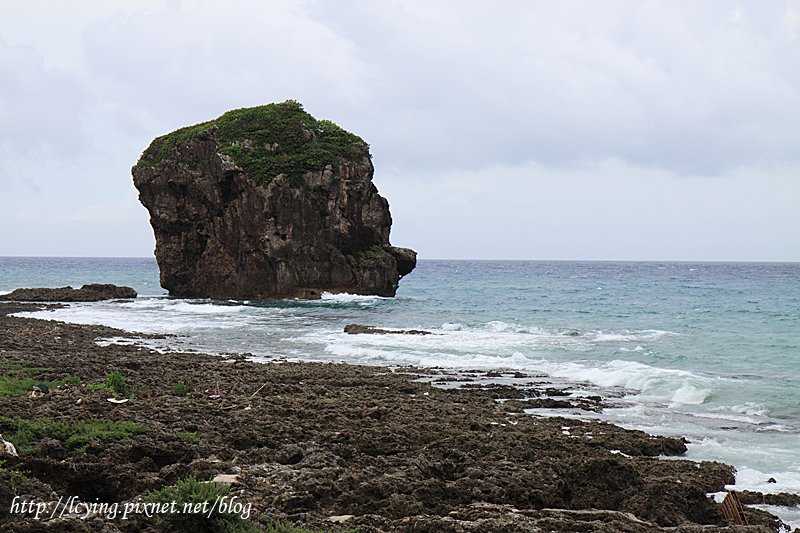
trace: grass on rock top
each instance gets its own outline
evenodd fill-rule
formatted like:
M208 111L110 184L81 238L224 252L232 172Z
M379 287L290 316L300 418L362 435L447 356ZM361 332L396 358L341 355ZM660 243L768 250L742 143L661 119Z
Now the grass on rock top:
M368 145L358 136L348 132L328 120L317 120L303 109L302 104L293 100L250 108L244 108L230 111L214 120L183 128L155 139L142 155L136 166L153 166L172 155L170 151L181 143L189 142L202 132L216 125L216 136L220 153L230 156L236 165L244 169L250 179L264 187L281 173L292 187L303 187L303 174L310 171L321 171L328 165L338 172L338 158L358 162L369 156ZM202 162L192 156L182 162L191 170L195 170Z

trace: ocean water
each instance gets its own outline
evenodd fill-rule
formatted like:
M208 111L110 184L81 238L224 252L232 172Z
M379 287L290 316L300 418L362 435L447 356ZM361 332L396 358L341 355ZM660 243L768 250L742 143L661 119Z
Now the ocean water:
M568 416L599 419L656 434L685 437L690 441L688 459L721 460L738 468L736 489L800 493L800 263L577 262L517 261L423 261L402 281L396 298L328 294L320 301L242 301L169 298L159 286L155 259L0 258L0 292L23 286L77 286L94 281L133 286L141 296L130 302L75 303L64 309L24 315L80 323L104 324L132 331L175 334L180 337L154 342L153 347L223 353L250 353L255 360L308 360L403 366L437 367L452 373L477 370L478 379L489 370L500 370L503 377L490 379L506 383L549 383L568 388L574 396L601 395L609 405L602 413L568 412ZM342 328L351 322L385 328L429 330L435 335L346 335Z

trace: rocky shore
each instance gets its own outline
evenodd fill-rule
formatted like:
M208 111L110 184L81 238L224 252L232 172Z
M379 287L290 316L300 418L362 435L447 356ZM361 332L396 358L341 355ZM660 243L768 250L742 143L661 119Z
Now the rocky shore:
M122 287L110 284L87 284L78 289L74 289L70 286L58 288L19 288L8 294L0 295L0 301L56 302L89 302L113 299L127 299L136 297L137 293L131 287Z
M574 531L588 532L725 531L775 531L781 523L764 511L744 508L749 527L727 523L708 493L721 491L735 480L730 465L678 459L686 447L682 440L647 435L603 423L536 417L521 412L527 407L602 408L598 403L578 405L552 391L524 391L500 386L440 388L435 370L308 363L253 363L240 356L227 357L155 351L141 345L147 338L107 327L78 325L11 317L10 313L41 308L42 304L0 302L0 394L24 378L51 385L46 393L0 396L0 433L17 448L17 455L0 456L0 531L100 532L168 531L165 515L86 513L50 513L58 499L122 505L145 501L149 494L188 478L233 483L230 494L250 510L240 530L257 530L277 521L317 531L405 532ZM48 504L47 513L23 512L20 501ZM110 376L124 377L125 393L115 392ZM96 342L108 338L131 339L126 342Z

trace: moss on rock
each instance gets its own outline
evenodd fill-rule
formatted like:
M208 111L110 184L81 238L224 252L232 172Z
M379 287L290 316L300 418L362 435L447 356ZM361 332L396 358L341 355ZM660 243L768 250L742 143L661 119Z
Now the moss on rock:
M215 127L214 135L219 146L218 153L230 156L235 164L245 170L249 178L265 188L275 176L282 175L293 187L303 187L303 173L324 170L328 164L335 173L339 171L339 158L358 163L369 156L367 143L357 135L350 133L328 120L317 120L303 109L303 105L293 99L284 102L229 111L216 119L180 129L155 139L143 153L137 164L138 167L153 166L170 157L170 151L180 144L190 142L201 133ZM199 166L199 160L185 161L190 170Z

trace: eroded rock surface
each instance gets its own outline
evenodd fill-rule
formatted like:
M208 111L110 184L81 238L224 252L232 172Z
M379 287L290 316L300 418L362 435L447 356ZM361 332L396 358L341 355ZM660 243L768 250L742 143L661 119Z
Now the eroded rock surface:
M389 245L391 222L388 201L380 195L372 181L373 169L367 145L350 139L356 137L338 128L324 138L326 124L306 128L305 122L299 122L300 134L291 137L284 130L270 134L271 123L251 125L261 119L257 112L287 112L286 123L304 116L306 121L314 120L299 107L285 103L255 108L252 115L240 109L232 120L228 114L197 128L193 135L173 135L157 139L131 171L143 205L149 210L156 241L155 253L160 269L161 285L174 296L230 298L318 298L323 291L394 296L400 278L414 269L417 254L412 250ZM328 150L332 140L347 144L337 152ZM251 127L239 131L245 118ZM346 137L329 137L340 131ZM269 174L285 168L285 173ZM274 135L281 143L271 141Z
M58 288L21 288L5 295L0 295L0 300L13 301L44 302L63 302L96 301L112 299L121 299L136 298L137 294L132 288L110 284L87 284L78 289L74 289L70 286Z

